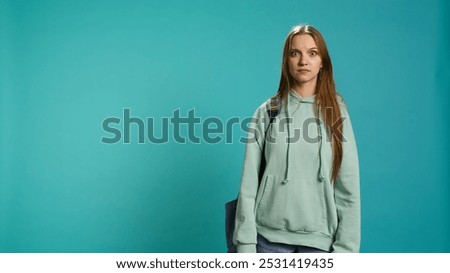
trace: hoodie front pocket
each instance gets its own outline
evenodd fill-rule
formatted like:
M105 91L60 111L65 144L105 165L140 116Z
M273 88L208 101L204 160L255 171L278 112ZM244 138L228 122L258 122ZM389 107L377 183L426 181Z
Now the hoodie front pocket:
M257 223L270 228L293 231L319 231L324 221L325 209L323 184L314 179L292 179L287 183L281 183L282 179L277 178L273 176L268 176L265 183L263 192L257 208L256 219Z

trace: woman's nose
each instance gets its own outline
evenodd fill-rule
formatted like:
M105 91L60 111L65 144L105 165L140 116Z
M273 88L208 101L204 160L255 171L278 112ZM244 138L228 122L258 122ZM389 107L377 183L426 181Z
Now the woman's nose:
M300 56L298 61L298 65L303 66L307 65L307 61L306 58L301 55Z

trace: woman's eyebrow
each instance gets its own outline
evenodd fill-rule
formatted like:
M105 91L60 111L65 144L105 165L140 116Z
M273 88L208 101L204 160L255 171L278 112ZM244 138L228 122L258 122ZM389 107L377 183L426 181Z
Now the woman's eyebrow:
M317 47L313 47L308 49L307 50L307 51L314 50L318 50L318 48ZM302 51L296 48L292 47L291 50L292 51Z

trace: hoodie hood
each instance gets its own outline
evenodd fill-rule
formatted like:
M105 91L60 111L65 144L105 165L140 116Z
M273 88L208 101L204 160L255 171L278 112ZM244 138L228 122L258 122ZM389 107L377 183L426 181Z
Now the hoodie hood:
M289 97L292 101L293 100L303 103L315 103L315 99L316 95L315 94L310 96L304 97L298 94L296 91L292 90L289 93Z

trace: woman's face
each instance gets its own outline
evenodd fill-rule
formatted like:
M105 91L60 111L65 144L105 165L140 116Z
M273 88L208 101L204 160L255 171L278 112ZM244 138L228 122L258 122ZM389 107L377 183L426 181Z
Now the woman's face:
M291 75L295 80L294 87L301 87L307 83L311 83L315 85L317 82L317 77L319 72L323 65L317 46L314 40L311 35L305 34L297 34L292 39L291 48L289 54L288 61L289 67L289 71Z

